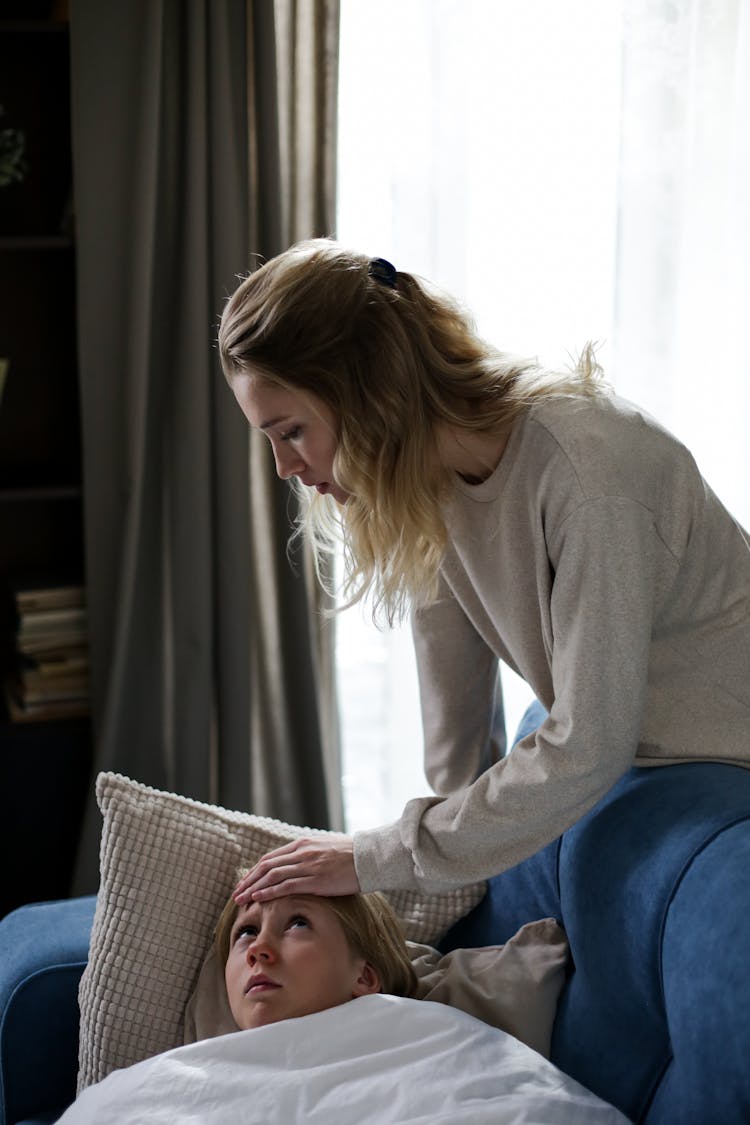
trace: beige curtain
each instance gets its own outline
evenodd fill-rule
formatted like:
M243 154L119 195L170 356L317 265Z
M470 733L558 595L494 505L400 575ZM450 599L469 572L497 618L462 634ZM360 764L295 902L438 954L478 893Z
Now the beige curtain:
M305 564L292 571L285 553L291 514L289 496L253 442L220 372L214 341L223 301L258 255L270 255L297 238L332 231L338 3L225 0L75 0L71 21L74 166L78 259L79 359L83 423L87 572L91 627L95 744L93 778L100 769L118 771L154 786L312 826L340 826L341 808L329 626L323 626ZM82 831L76 893L97 887L100 820L92 795Z
M247 0L249 169L251 199L250 244L256 250L255 265L311 234L334 234L336 199L336 119L339 18L339 0ZM324 610L331 608L319 586L309 556L295 557L293 573L286 557L287 529L295 501L276 478L266 439L254 432L250 436L251 528L254 639L252 669L254 707L251 718L253 743L265 745L267 752L253 758L255 807L271 816L276 793L298 788L301 779L299 755L294 747L304 744L308 707L287 705L311 693L317 702L331 822L343 826L334 670L334 627ZM306 627L310 630L307 643L315 652L311 681L301 678L301 669L290 660L285 641Z

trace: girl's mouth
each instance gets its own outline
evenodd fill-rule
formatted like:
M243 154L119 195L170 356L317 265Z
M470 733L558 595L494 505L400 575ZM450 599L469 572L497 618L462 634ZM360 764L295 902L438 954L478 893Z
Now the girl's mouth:
M262 991L276 989L282 986L263 975L256 975L249 980L245 990L246 994L256 993Z

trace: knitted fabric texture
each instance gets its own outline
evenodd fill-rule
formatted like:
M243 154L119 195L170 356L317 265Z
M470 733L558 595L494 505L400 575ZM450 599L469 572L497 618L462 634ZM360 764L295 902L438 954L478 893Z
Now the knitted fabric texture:
M88 962L80 984L79 1091L113 1071L182 1044L184 1010L210 945L218 916L234 885L236 868L243 862L253 863L272 848L301 836L328 837L329 833L201 803L175 794L157 790L114 773L100 773L95 790L103 818L100 857L100 883ZM432 945L485 895L484 882L442 895L392 891L388 896L410 941Z

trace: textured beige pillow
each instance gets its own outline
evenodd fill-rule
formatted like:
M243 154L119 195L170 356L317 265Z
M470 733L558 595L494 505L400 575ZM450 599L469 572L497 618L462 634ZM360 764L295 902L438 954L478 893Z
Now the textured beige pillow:
M237 865L254 861L275 846L303 835L329 834L204 804L174 794L158 791L116 774L101 773L95 789L103 818L100 859L101 875L88 962L80 987L79 1091L115 1070L183 1043L183 1013L209 947L217 917L234 884ZM401 919L408 939L433 945L444 931L483 898L485 884L476 885L440 896L395 891L388 896Z
M559 997L565 982L568 946L564 930L552 919L544 919L524 925L505 945L456 950L444 955L428 945L410 942L409 949L418 982L416 998L451 1005L509 1033L549 1059L553 1025ZM212 947L204 962L185 1014L185 1043L238 1031L227 1001L223 968Z

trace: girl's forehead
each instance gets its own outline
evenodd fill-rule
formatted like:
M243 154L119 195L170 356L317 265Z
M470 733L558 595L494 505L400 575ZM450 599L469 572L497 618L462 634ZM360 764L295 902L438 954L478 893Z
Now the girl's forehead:
M268 916L285 915L299 911L315 914L325 914L338 921L337 916L325 899L310 895L295 895L273 900L269 902L251 902L240 908L235 917L235 924L249 920L257 920Z

